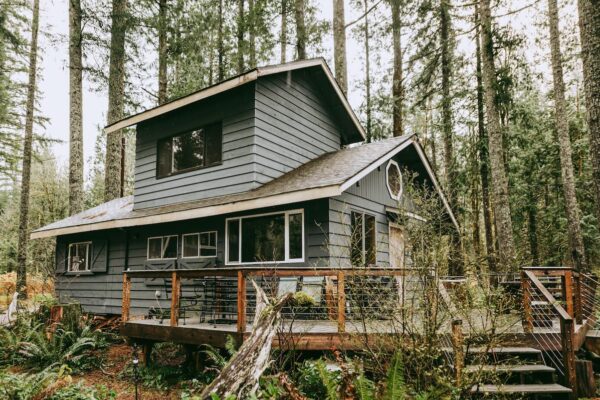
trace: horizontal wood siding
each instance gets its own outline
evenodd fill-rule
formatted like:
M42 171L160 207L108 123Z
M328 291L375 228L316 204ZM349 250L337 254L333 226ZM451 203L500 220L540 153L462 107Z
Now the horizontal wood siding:
M260 185L255 173L254 138L254 84L252 83L231 91L191 105L162 117L150 120L139 125L136 144L135 186L134 193L134 208L139 209L248 191ZM210 167L159 179L156 178L157 143L159 139L217 121L223 121L223 153L221 165Z
M177 235L180 267L181 261L189 263L200 262L212 265L223 265L225 244L225 219L231 217L304 208L305 226L305 262L285 265L300 267L326 266L328 262L328 255L326 246L328 227L328 199L323 199L304 203L291 204L284 207L263 209L241 213L173 223L144 226L128 229L129 251L128 267L132 270L144 269L147 261L147 241L149 237L158 236ZM109 264L107 273L87 275L71 275L67 273L58 273L56 279L56 291L62 300L72 299L81 303L85 311L100 314L120 314L122 294L122 275L125 264L126 233L122 230L101 231L102 236L111 238L109 249ZM145 315L150 307L169 309L170 287L165 288L163 280L132 279L131 316ZM188 233L204 232L217 230L217 257L205 259L181 259L182 245L182 235ZM70 243L91 239L86 233L59 237L56 246L65 246ZM184 294L194 293L193 282L184 282ZM268 266L276 269L276 264ZM160 296L156 297L157 291Z
M385 207L400 208L414 212L413 204L405 190L400 202L391 197L386 184L386 163L366 176L341 195L329 200L329 243L330 261L332 266L351 267L350 256L350 244L351 224L350 213L354 210L367 213L375 216L376 221L377 265L384 267L389 266L389 230L388 217ZM400 164L401 169L404 169L400 158L396 155L395 160Z
M304 71L295 71L289 73L279 74L262 78L257 81L255 103L255 138L257 163L261 166L257 172L257 180L263 184L325 153L341 149L341 130L332 113L329 105L324 101L317 85L311 82Z

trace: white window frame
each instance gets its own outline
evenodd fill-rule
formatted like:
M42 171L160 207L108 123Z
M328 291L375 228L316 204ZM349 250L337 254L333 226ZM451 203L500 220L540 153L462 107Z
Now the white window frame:
M385 175L387 189L392 199L399 201L401 200L403 193L403 182L401 170L398 163L394 160L390 160L387 165L386 168L386 177ZM397 168L399 175L400 189L398 193L393 193L391 186L390 188L389 179L389 170L392 166L393 167Z
M351 209L350 218L350 228L352 232L352 213L362 214L361 238L362 236L361 245L361 264L366 265L366 249L365 245L366 241L366 229L365 216L369 216L374 218L374 241L375 265L377 265L378 242L377 219L376 215L362 210L355 209ZM352 249L350 249L350 255L352 255ZM352 243L349 245L352 246Z
M249 215L237 217L226 218L225 223L225 265L251 265L274 264L297 263L305 261L305 220L304 209L296 209L294 210L282 211ZM246 262L242 262L242 220L265 216L269 216L270 215L284 215L284 260L278 261ZM301 246L302 252L302 258L289 259L289 216L293 214L301 214L301 236L302 242ZM229 261L229 221L238 219L238 261Z
M91 267L90 263L91 259L91 250L92 242L90 241L85 241L87 242L82 242L70 243L68 249L68 261L67 272L80 272L91 271ZM78 246L76 245L86 245L86 269L82 270L74 270L72 269L71 260L71 250L74 246Z
M179 237L179 235L164 235L162 236L158 236L148 237L147 242L147 260L172 260L177 259L177 255L176 257L164 258L150 258L149 255L149 241L153 239L161 239L161 255L164 254L164 238L173 237L175 237L177 241ZM178 244L177 242L176 248L178 248Z
M214 230L210 231L198 232L194 233L182 234L181 257L187 259L200 259L213 258L217 257L218 243L218 230ZM201 256L201 249L202 247L200 239L200 235L205 234L211 234L214 233L215 237L215 255L209 256ZM184 250L185 238L187 236L198 236L198 241L197 256L185 256Z

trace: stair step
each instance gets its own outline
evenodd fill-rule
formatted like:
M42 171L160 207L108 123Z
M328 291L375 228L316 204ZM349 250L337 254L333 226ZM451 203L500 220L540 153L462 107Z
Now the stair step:
M511 373L527 373L542 372L546 372L550 373L555 371L555 369L551 367L544 365L535 364L527 365L529 364L519 365L500 364L496 365L470 365L465 367L465 372L469 373L480 372L488 372Z
M572 390L559 384L527 384L501 385L486 384L482 385L474 385L471 390L472 393L511 393L534 394L562 394L571 393Z

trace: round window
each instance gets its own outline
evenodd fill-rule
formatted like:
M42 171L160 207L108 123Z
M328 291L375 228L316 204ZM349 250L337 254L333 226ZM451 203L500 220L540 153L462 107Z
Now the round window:
M396 200L400 200L403 190L402 177L399 166L396 161L390 160L387 166L386 173L388 191L389 191L391 197Z

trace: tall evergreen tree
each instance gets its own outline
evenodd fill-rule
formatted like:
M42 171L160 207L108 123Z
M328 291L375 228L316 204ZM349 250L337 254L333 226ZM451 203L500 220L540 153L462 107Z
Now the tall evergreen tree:
M237 3L238 7L237 14L237 73L240 74L244 71L245 66L244 55L244 38L246 21L245 20L244 4L244 0L238 0Z
M157 100L159 105L165 103L167 100L167 87L168 83L167 70L167 53L168 49L167 38L167 30L168 26L167 17L167 0L159 0L158 27L158 93Z
M20 293L20 298L26 298L27 260L28 253L27 251L29 228L29 212L32 154L33 130L35 106L35 97L37 89L37 84L36 80L37 74L38 34L39 28L39 0L34 0L31 27L31 37L29 57L27 95L23 149L20 202L18 245L17 254L17 274L16 291Z
M69 213L72 215L82 211L84 202L83 183L83 153L82 88L82 78L83 74L82 59L82 12L80 0L69 0L69 66L70 88L70 148L69 171Z
M333 0L333 27L334 49L334 64L336 79L344 94L347 94L348 89L347 78L347 65L346 42L345 20L344 7L344 0Z
M401 33L402 23L401 18L402 0L390 0L392 15L393 56L393 81L392 85L393 107L393 124L392 131L394 136L402 136L404 132L403 111L404 101L403 64L403 57L401 41Z
M108 93L108 114L107 123L111 124L123 118L124 110L125 63L126 59L125 50L125 43L128 15L128 5L127 0L113 0L112 4L110 49L109 62ZM120 197L121 192L121 163L122 131L117 131L109 134L107 138L107 144L105 168L105 202Z
M288 0L281 0L281 17L280 40L280 62L284 64L287 60L286 56L287 56L287 36L288 4Z
M490 166L492 181L494 212L496 224L498 247L498 264L504 270L511 270L515 268L516 259L509 199L508 180L504 162L504 154L503 133L501 128L496 100L496 71L494 63L494 54L492 26L490 4L490 0L479 0L480 11L482 50L482 78L486 110L489 147Z
M548 0L548 17L550 36L550 43L552 70L554 87L555 117L556 131L558 138L563 191L565 202L565 208L570 245L570 250L575 266L579 268L586 268L586 260L583 239L580 226L580 210L576 195L575 182L573 168L571 143L569 133L565 95L565 86L563 78L562 55L560 47L560 37L558 9L557 0Z
M305 16L305 0L294 0L294 9L296 28L296 55L298 60L306 59L307 36Z

